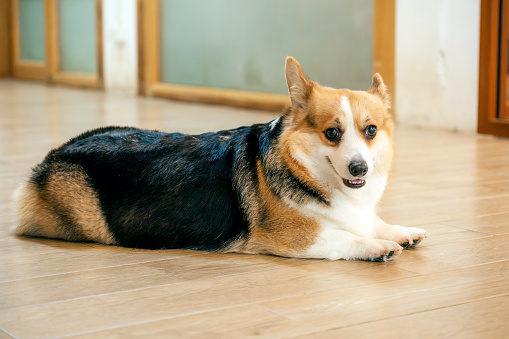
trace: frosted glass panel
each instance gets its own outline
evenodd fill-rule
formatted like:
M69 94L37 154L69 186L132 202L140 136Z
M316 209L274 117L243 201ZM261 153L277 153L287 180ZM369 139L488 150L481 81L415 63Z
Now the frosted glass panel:
M20 51L20 59L27 61L45 61L45 35L44 4L44 0L19 0L18 3Z
M60 71L76 73L96 73L96 29L95 6L95 0L58 0L58 27Z
M285 56L291 55L297 58L309 76L324 85L357 89L366 89L370 84L372 69L373 0L213 0L161 0L161 78L162 82L278 93L287 93L283 70Z

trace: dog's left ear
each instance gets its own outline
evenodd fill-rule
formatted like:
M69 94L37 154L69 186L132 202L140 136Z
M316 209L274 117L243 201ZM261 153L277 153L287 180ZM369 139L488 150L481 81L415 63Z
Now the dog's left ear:
M289 93L292 105L292 107L304 110L306 109L307 103L313 89L313 81L308 78L304 72L302 68L295 58L290 56L286 58L285 69L285 74Z
M381 98L385 105L387 109L390 108L390 97L388 93L387 89L380 74L379 73L375 73L372 78L372 82L367 92L371 94L375 95Z

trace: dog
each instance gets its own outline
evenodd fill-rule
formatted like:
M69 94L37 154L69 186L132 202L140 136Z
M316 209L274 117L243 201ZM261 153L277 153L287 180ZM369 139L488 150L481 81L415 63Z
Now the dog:
M50 152L17 191L16 204L18 222L15 233L21 236L43 237L147 249L189 249L205 251L262 254L301 258L387 261L396 258L404 248L412 248L428 235L423 229L386 224L376 215L375 208L385 188L391 168L393 123L389 113L390 99L381 76L375 73L368 91L355 91L321 86L307 77L297 60L289 56L286 60L285 71L291 105L280 117L268 123L197 135L170 133L127 127L105 127L85 132Z

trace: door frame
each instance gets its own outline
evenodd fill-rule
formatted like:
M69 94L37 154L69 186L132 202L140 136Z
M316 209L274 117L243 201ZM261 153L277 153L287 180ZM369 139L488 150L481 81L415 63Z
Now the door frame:
M160 96L180 100L221 104L241 107L245 107L274 110L281 110L284 106L289 106L290 102L288 96L280 94L275 94L197 86L163 83L160 74L160 35L159 0L138 0L138 18L139 30L141 41L138 52L139 68L139 86L140 94L148 96Z
M396 101L395 62L395 57L396 13L396 0L374 0L373 46L373 73L377 73L381 74L390 95L392 104L390 111L394 117L397 109L395 105Z
M20 59L20 41L19 18L18 4L20 0L11 0L10 16L11 18L11 44L12 48L11 52L12 68L12 73L13 77L32 80L47 80L48 75L47 70L48 54L46 45L45 61L24 61ZM48 5L46 1L44 4L44 9L45 29L47 30ZM46 40L44 44L48 44Z
M11 37L10 26L11 28L10 19L10 0L0 0L0 77L11 77L11 63L10 59L11 57L11 47L10 45Z
M95 0L96 39L96 54L97 70L96 74L69 73L60 71L59 66L58 11L58 0L44 0L45 38L45 61L41 62L20 61L19 19L18 10L18 0L11 0L10 16L11 18L11 40L12 48L11 52L12 70L12 77L33 80L39 80L46 81L50 83L69 85L88 88L104 88L103 71L103 44L102 21L102 0Z
M499 108L502 103L500 90L506 85L500 86L500 70L499 66L500 48L501 1L505 1L509 6L509 1L505 0L482 0L481 5L480 46L479 67L478 126L478 133L509 137L509 120L499 118Z
M96 32L96 58L97 70L96 74L88 74L64 72L59 69L59 50L58 27L58 0L46 0L47 8L47 32L46 36L47 42L48 78L48 82L90 88L104 88L103 73L103 45L102 41L103 37L102 30L102 0L95 0L95 18L96 22L95 26Z

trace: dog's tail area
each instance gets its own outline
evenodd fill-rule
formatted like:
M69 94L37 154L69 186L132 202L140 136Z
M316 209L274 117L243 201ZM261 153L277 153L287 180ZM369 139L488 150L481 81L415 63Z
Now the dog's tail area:
M76 230L70 229L61 223L61 218L55 210L55 206L52 206L48 199L43 198L44 193L32 182L26 181L18 187L14 195L14 207L17 220L17 224L14 229L14 234L20 236L25 236L51 238L55 238L72 241L86 241Z
M34 184L33 184L28 181L26 181L18 187L14 194L14 211L17 219L17 223L13 230L15 235L22 236L44 237L51 238L61 238L60 232L57 231L58 225L55 215L51 212L47 205L39 196L37 189Z
M24 182L16 191L14 195L14 207L17 220L17 224L13 230L15 235L61 239L70 241L97 242L105 244L115 244L114 238L109 231L99 205L98 200L91 187L75 173L68 173L54 175L44 188L30 180Z

